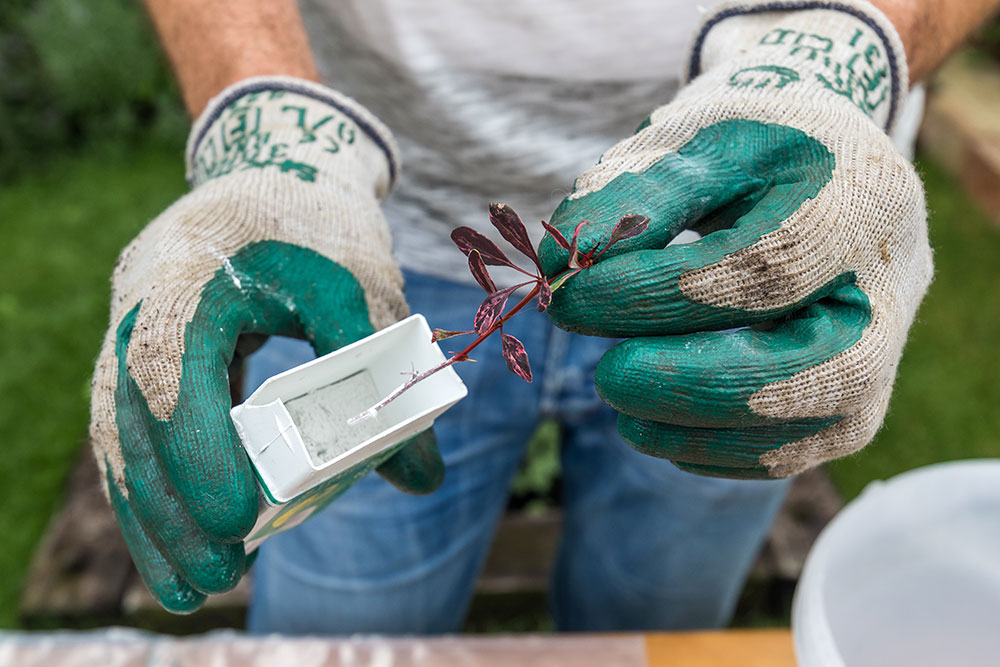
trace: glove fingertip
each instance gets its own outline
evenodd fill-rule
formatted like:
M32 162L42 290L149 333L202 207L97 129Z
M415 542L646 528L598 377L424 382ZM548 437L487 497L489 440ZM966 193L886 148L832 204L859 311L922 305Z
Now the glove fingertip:
M198 591L208 594L217 594L227 592L236 586L248 568L243 543L224 545L214 545L215 548L205 554L205 558L198 568L192 571L181 570L191 585Z
M774 479L765 468L754 467L748 468L717 466L689 463L671 460L671 463L681 470L696 475L719 478L743 480L765 480Z
M206 512L195 515L196 523L212 540L226 544L235 544L240 543L253 527L258 517L258 505L256 501L256 492L254 488L254 502L240 503L234 503L223 508L216 512Z
M402 491L415 495L426 495L438 489L444 481L445 466L433 431L429 429L412 438L393 456L377 467L377 472L394 486Z
M150 591L165 610L173 614L180 615L191 614L200 608L207 598L206 594L199 592L186 583L179 575L174 575L166 581L162 581L154 586L147 585Z
M224 474L228 481L210 486L214 493L207 493L204 479L194 479L174 480L182 497L190 499L187 505L188 513L200 529L213 541L228 544L239 544L255 525L259 510L259 499L257 481L245 458L233 460L236 469L214 474ZM224 494L217 493L218 489L226 489Z

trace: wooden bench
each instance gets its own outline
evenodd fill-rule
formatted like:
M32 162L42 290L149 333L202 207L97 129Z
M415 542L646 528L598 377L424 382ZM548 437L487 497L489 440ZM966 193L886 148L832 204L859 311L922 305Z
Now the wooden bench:
M115 521L100 490L96 468L86 447L82 449L68 483L65 503L49 525L35 553L21 598L20 613L25 627L90 627L109 624L127 625L167 632L197 632L216 627L242 627L251 582L246 578L232 593L211 597L203 610L193 616L172 616L162 611L146 590L133 567ZM479 632L501 629L545 630L544 594L559 537L560 515L556 510L539 515L512 514L503 519L482 575L466 629ZM754 606L788 607L792 589L815 537L842 504L824 472L815 470L797 479L752 573L743 607Z

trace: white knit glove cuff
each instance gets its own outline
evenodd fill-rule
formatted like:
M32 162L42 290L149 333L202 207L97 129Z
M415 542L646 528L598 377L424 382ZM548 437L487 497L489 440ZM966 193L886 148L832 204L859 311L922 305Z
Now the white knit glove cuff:
M724 83L748 95L791 96L845 101L859 109L886 131L891 130L908 87L908 74L905 53L900 37L887 17L873 5L863 0L734 0L723 4L706 16L691 48L686 75L689 81L704 74L716 85Z
M377 118L355 100L318 83L286 76L263 76L245 79L226 88L211 100L192 127L186 150L187 179L194 188L213 179L233 173L254 170L269 170L286 173L303 181L320 183L341 178L346 171L371 178L378 200L387 196L397 178L399 167L398 149L390 130Z

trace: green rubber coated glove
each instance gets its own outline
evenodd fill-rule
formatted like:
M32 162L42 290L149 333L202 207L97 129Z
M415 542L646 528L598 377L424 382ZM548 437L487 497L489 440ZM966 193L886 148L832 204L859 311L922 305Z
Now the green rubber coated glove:
M98 360L93 384L91 439L112 505L140 575L156 598L168 610L180 613L195 610L207 595L232 589L249 565L241 541L258 517L258 490L254 473L230 418L227 368L240 334L279 334L308 338L318 354L328 353L394 322L407 314L400 272L391 257L390 236L378 202L390 191L398 162L393 137L381 123L355 101L317 84L281 76L241 81L214 98L193 127L187 150L188 177L194 189L154 220L121 254L113 275L111 324ZM440 483L444 468L432 433L426 432L383 465L388 479L412 492L430 492Z
M689 81L672 103L655 110L635 135L611 148L596 166L581 175L550 221L568 238L581 220L590 222L578 234L581 253L608 243L614 225L627 213L650 217L646 232L616 244L593 266L570 278L555 294L548 313L559 327L584 334L630 338L606 353L595 374L599 395L619 412L619 432L632 447L701 474L741 478L784 477L857 450L869 443L883 420L907 333L933 273L924 195L918 175L887 137L908 84L902 44L889 21L873 5L857 0L835 2L732 2L707 15L690 55ZM567 252L547 235L538 253L549 276L567 268ZM687 245L666 245L687 227L703 233L703 239Z

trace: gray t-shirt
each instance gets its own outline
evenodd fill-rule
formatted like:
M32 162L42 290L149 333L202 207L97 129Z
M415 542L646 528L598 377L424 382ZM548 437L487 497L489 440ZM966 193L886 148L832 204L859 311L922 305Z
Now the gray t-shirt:
M499 239L488 220L488 202L506 202L518 212L537 241L543 235L539 221L548 218L561 199L570 192L575 177L590 166L613 144L631 134L648 113L674 96L687 43L699 19L697 4L691 0L545 0L302 0L303 16L322 75L330 85L358 100L390 126L400 144L403 165L398 185L383 207L393 232L395 252L403 268L463 282L471 281L465 259L448 238L453 227L466 224Z

